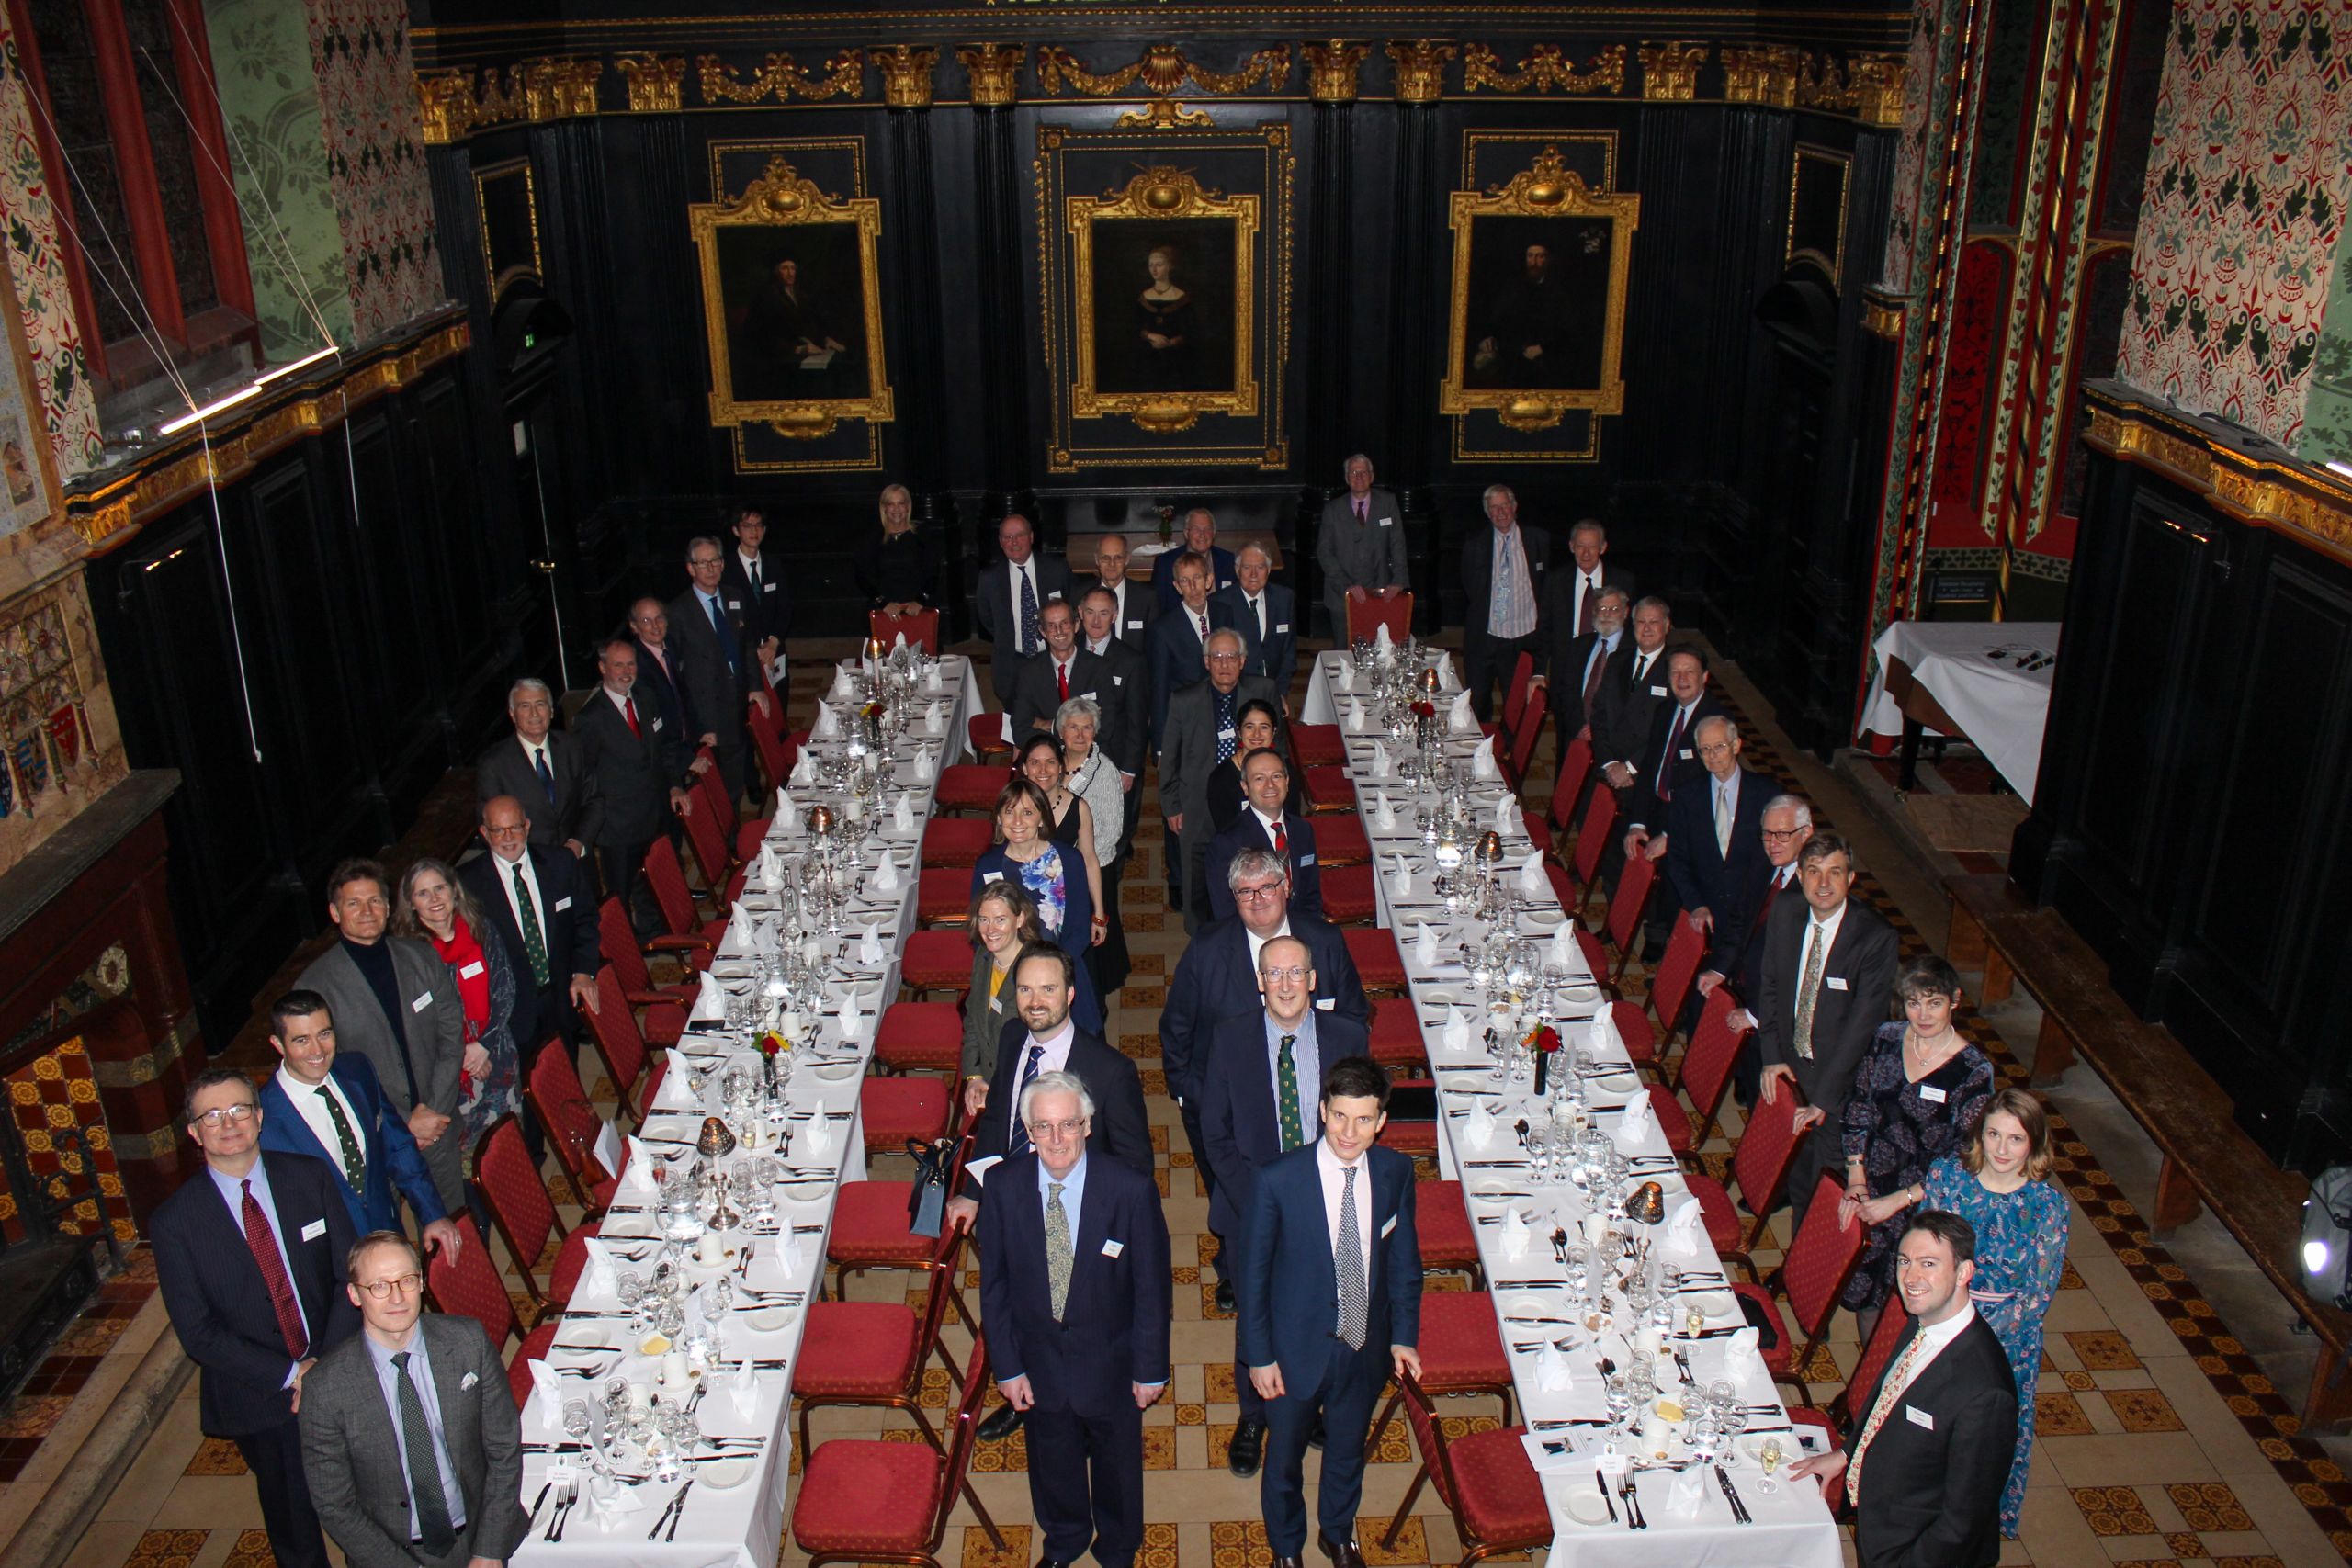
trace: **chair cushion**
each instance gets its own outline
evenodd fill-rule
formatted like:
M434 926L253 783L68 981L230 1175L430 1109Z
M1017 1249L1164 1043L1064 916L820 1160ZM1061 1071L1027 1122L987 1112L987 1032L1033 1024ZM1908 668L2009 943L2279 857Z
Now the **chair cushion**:
M956 1072L961 1061L963 1022L957 1009L952 1002L893 1002L884 1011L876 1034L876 1054L879 1060L895 1069Z
M1416 1186L1416 1228L1424 1269L1463 1269L1477 1266L1479 1259L1474 1232L1459 1182L1449 1180L1423 1180ZM1424 1304L1435 1297L1424 1294Z
M993 823L989 821L935 818L924 829L921 846L921 862L925 867L953 866L969 870L993 843Z
M1333 867L1369 863L1371 859L1369 840L1358 816L1338 812L1316 822L1315 827L1319 863L1326 876Z
M1362 984L1369 989L1383 988L1401 993L1407 985L1407 975L1403 958L1392 931L1384 928L1345 930L1342 934L1351 960L1354 963Z
M1434 1122L1389 1121L1384 1128L1376 1140L1384 1146L1411 1155L1434 1155L1437 1148L1436 1128Z
M1295 722L1291 727L1291 742L1294 764L1302 767L1339 764L1344 765L1346 760L1344 739L1339 724L1321 725Z
M1611 1005L1611 1019L1631 1059L1638 1066L1652 1065L1657 1059L1657 1033L1642 1004L1618 1000Z
M1510 1387L1512 1380L1492 1295L1485 1292L1434 1292L1422 1294L1419 1349L1423 1366L1421 1384L1430 1394Z
M1426 1047L1423 1034L1409 1001L1392 998L1374 1004L1368 1049L1373 1061L1385 1066L1419 1066L1426 1062Z
M916 1313L901 1303L820 1301L810 1306L798 1364L793 1374L793 1394L809 1400L884 1399L903 1394L916 1366L922 1327Z
M908 1139L927 1143L940 1136L946 1125L949 1098L947 1086L936 1079L869 1077L859 1086L865 1147L869 1151L900 1151Z
M1013 748L1003 739L1004 714L985 712L973 714L967 720L967 734L974 752L982 755L1009 755Z
M973 951L968 938L959 931L918 931L909 934L901 957L900 983L912 990L950 989L960 991L967 987L973 969Z
M908 1229L908 1206L912 1193L912 1181L860 1180L842 1183L838 1190L826 1253L830 1261L853 1267L886 1266L910 1269L927 1265L938 1243L933 1238L916 1235Z
M1446 1445L1461 1495L1453 1501L1460 1520L1480 1545L1508 1549L1548 1544L1553 1538L1552 1521L1540 1483L1527 1459L1521 1441L1525 1427L1516 1427L1472 1434Z
M1321 870L1319 881L1325 919L1337 925L1369 924L1376 919L1379 908L1374 869L1369 864L1328 867Z
M791 1520L792 1534L801 1552L857 1561L923 1556L929 1545L937 1511L944 1459L928 1445L839 1438L818 1444L808 1456Z
M1307 766L1304 771L1305 791L1311 810L1317 813L1349 811L1355 809L1355 794L1352 777L1343 765Z
M1711 1244L1719 1254L1740 1250L1746 1230L1726 1188L1720 1182L1702 1173L1687 1173L1684 1179L1690 1194L1699 1200L1705 1226Z
M937 783L935 799L938 809L965 809L991 811L1010 777L1004 766L989 763L951 765L941 773Z
M675 1001L651 1003L646 1011L641 1027L642 1039L649 1044L665 1046L675 1044L682 1037L684 1027L689 1018L688 1006Z
M924 926L960 927L967 922L970 908L969 867L924 867L919 872L918 920Z
M1793 1347L1787 1325L1777 1306L1772 1292L1762 1285L1733 1280L1730 1288L1743 1299L1759 1307L1764 1319L1771 1327L1777 1337L1777 1342L1770 1349L1760 1352L1768 1370L1777 1376L1793 1371Z

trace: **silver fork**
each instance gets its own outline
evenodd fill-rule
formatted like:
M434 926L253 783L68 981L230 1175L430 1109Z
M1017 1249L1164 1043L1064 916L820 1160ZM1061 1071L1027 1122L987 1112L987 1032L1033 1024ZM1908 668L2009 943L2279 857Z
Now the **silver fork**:
M578 1481L568 1476L558 1483L555 1506L544 1540L550 1544L560 1541L565 1520L578 1495Z

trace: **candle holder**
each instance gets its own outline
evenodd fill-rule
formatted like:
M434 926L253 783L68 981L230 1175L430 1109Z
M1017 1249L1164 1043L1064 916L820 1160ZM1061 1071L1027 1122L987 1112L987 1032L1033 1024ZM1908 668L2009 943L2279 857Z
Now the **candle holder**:
M1665 1219L1665 1208L1662 1186L1657 1181L1645 1181L1630 1195L1626 1202L1626 1211L1629 1217L1645 1225L1655 1226Z
M835 816L830 807L820 804L810 807L804 817L804 824L812 835L820 837L829 834L835 823Z
M713 1115L706 1118L695 1145L699 1154L714 1162L732 1152L738 1141L722 1118Z

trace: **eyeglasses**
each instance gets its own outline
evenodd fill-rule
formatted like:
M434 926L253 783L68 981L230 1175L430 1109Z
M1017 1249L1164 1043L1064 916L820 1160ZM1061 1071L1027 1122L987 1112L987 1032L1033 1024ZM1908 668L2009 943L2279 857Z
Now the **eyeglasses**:
M1088 1124L1082 1118L1057 1121L1027 1122L1027 1127L1033 1141L1042 1134L1049 1134L1057 1138L1079 1138L1084 1135Z
M1777 830L1767 828L1761 830L1763 837L1769 840L1785 840L1797 837L1805 830L1801 828Z
M1211 652L1206 656L1209 661L1217 663L1240 662L1244 658L1243 654L1232 652Z
M1269 984L1286 980L1296 983L1306 983L1311 972L1307 968L1301 966L1261 970L1262 979Z
M1232 890L1237 899L1268 899L1277 897L1283 891L1284 885L1281 880L1261 885L1238 886Z
M412 1272L390 1279L363 1283L356 1287L379 1302L390 1294L413 1295L421 1290L423 1282L421 1275Z
M209 1128L216 1128L225 1124L240 1124L253 1117L256 1112L256 1106L251 1102L218 1108L198 1114L191 1118L193 1122Z

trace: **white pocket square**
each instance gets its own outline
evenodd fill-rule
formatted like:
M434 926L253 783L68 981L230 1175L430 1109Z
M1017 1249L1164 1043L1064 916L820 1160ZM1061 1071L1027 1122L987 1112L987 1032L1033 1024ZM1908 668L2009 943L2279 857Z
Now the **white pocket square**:
M480 1380L478 1374L469 1371L462 1378L460 1385L462 1391L469 1391L476 1387Z
M1379 1235L1385 1240L1394 1230L1397 1224L1399 1216L1393 1214L1381 1228Z

